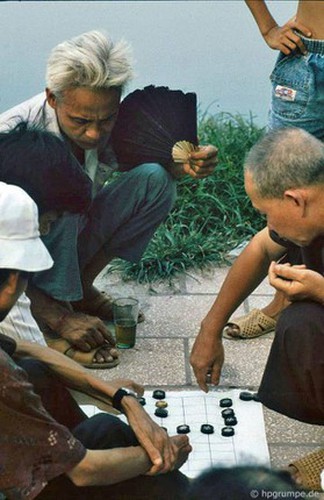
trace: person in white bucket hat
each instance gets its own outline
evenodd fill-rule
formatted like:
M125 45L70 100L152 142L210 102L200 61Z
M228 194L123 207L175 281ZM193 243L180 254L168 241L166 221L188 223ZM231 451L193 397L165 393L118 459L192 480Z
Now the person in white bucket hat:
M32 499L36 497L48 500L52 498L71 499L130 498L130 491L133 498L183 498L188 484L187 478L174 469L179 468L186 459L191 448L187 436L170 437L160 427L151 420L137 399L143 392L143 387L129 380L116 380L111 383L105 383L91 376L88 371L72 360L52 349L35 344L12 339L0 333L0 426L1 430L0 477L0 493L8 498ZM35 203L21 188L0 182L0 322L4 318L27 285L29 273L51 268L53 261L41 240L38 228L38 212ZM100 414L88 419L65 387L76 389L97 398L111 410L115 409L125 413L130 422L131 428L112 415ZM175 497L165 496L171 491L175 493Z
M38 210L36 205L26 192L18 186L10 185L0 181L0 269L11 269L29 272L43 271L52 267L53 261L42 240L41 242L38 221Z

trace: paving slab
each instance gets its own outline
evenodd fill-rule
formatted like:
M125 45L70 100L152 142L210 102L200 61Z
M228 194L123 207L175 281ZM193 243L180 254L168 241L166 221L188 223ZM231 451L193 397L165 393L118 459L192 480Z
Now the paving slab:
M95 282L98 287L117 297L126 296L135 296L139 298L141 306L146 315L146 321L138 326L136 348L121 351L121 364L112 370L97 370L96 375L105 380L116 378L130 378L148 387L183 388L198 388L189 361L190 352L201 321L211 306L228 271L229 267L224 267L191 272L178 276L172 281L162 281L150 284L139 284L135 282L124 282L116 272L107 274L103 272ZM302 423L276 413L264 407L265 424L272 465L276 468L284 467L293 460L310 452L324 444L324 431L322 426L316 426ZM234 341L224 339L225 355L225 362L220 383L225 387L232 386L257 388L260 382L274 335L271 333L252 340L244 340ZM238 309L232 317L241 316L253 308L261 308L269 303L274 293L266 278L255 291Z
M280 444L285 443L296 444L324 446L324 431L323 426L317 425L313 425L295 420L264 407L264 417L266 425L268 442L274 444Z
M207 293L212 294L216 294L219 290L228 272L229 268L228 266L220 268L209 268L199 271L189 271L186 275L186 292L189 294L202 294Z
M107 370L96 370L96 375L100 378L107 381L118 378L126 378L131 379L143 385L154 385L158 386L163 385L186 385L184 350L183 340L171 338L157 339L151 339L147 338L137 340L135 348L131 349L120 349L120 363L117 367Z
M260 383L271 345L271 340L265 340L261 342L257 339L246 341L234 341L224 339L225 360L220 381L222 385L245 387L252 386L257 387ZM192 348L194 341L192 338L189 343L189 348ZM195 379L192 371L193 380Z
M144 311L146 316L146 321L137 327L139 336L152 337L179 337L197 336L201 321L207 313L215 299L213 295L184 295L180 296L176 295L159 296L146 296L142 302L145 303Z

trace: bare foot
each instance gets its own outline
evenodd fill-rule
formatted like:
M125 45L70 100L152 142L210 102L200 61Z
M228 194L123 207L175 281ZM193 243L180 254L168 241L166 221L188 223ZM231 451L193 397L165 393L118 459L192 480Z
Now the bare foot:
M170 438L170 439L177 448L177 458L173 468L178 469L187 461L189 454L192 450L192 448L189 442L189 440L188 436L184 435L176 435L171 437Z
M90 315L99 317L102 321L109 321L113 320L113 297L104 292L99 291L97 288L92 285L91 287L84 292L84 297L82 300L78 301L72 303L73 309ZM139 310L138 319L139 323L145 321L145 316L143 312Z
M119 353L117 349L115 348L103 345L100 349L97 350L93 358L93 363L99 363L97 364L104 363L108 363L112 362L119 357Z

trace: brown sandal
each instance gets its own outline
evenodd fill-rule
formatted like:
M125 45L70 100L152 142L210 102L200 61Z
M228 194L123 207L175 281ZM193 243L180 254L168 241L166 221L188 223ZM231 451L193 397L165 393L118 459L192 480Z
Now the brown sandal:
M97 352L108 344L105 344L95 348L90 351L86 352L77 349L73 346L66 340L62 338L43 333L45 339L48 346L53 349L63 354L72 359L83 366L87 368L94 369L109 369L117 366L120 362L119 358L114 358L110 361L101 363L93 361L94 357Z
M113 304L114 300L112 296L103 291L101 291L94 299L88 300L83 299L77 302L72 303L74 311L82 312L90 315L99 317L103 321L113 321ZM143 312L139 310L138 319L138 323L145 321L145 316Z
M253 309L251 312L244 316L234 319L226 324L223 331L223 337L233 340L242 339L252 339L273 331L275 328L277 320L270 317L265 314L259 309ZM227 330L226 332L227 327L233 327L234 325L238 330L237 334L230 334Z
M320 449L307 455L289 464L290 471L294 478L296 475L299 479L295 479L299 486L311 490L317 491L321 491L321 473L324 469L324 449ZM296 469L292 472L292 468Z

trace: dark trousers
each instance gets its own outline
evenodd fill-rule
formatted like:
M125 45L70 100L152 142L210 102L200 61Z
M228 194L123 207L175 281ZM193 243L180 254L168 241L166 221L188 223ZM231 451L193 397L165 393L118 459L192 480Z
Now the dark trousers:
M318 303L305 301L306 302L296 302L287 307L282 313L277 323L275 336L269 356L259 391L260 400L265 406L290 417L307 423L324 425L324 307Z
M55 420L69 428L77 439L88 449L110 449L120 447L137 446L138 442L132 429L118 418L108 414L99 414L88 419L69 393L44 364L30 359L19 361L19 365L27 371L29 379L34 386L35 392L39 394L46 409ZM189 480L179 471L153 477L147 476L142 476L109 486L93 487L76 487L67 476L63 475L53 479L37 498L44 500L99 500L103 499L120 500L132 499L137 500L180 500L185 498Z

